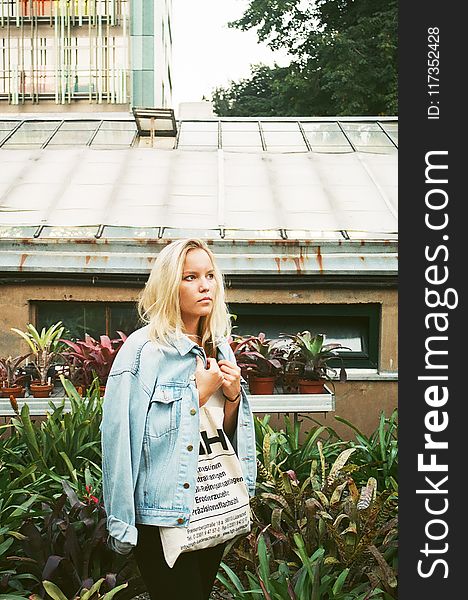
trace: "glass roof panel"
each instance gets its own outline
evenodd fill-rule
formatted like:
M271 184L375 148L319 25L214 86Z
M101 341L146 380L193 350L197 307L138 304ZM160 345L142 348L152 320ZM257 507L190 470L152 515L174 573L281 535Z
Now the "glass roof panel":
M300 132L299 127L297 122L293 121L286 122L278 121L262 121L261 126L264 132L270 131L275 132L279 131L296 132Z
M262 144L260 134L257 127L257 131L223 131L222 138L222 147L226 148L243 146L247 146L262 149Z
M137 129L135 121L103 121L100 130L126 131L130 131L135 132Z
M172 131L173 127L173 123L171 119L154 118L152 122L152 118L144 118L140 117L139 120L141 130L145 131L149 131L152 129L156 131Z
M160 228L158 227L147 227L143 228L139 227L129 227L107 226L104 229L102 237L105 238L121 238L144 239L158 239Z
M3 147L39 147L43 145L60 123L59 121L36 121L34 122L24 122L18 129L3 145Z
M305 132L309 132L309 131L313 132L318 131L327 131L331 132L340 131L338 123L334 122L310 122L302 121L301 124Z
M47 146L64 145L86 145L91 138L93 134L93 130L64 130L60 129L52 138L49 142Z
M220 239L220 229L187 229L166 227L164 228L163 237L165 239L174 239L194 237L194 238L213 239Z
M226 121L221 121L221 126L223 133L227 131L259 131L259 126L257 121L232 121L234 122Z
M181 132L186 132L190 131L197 132L218 132L218 121L181 121L180 126Z
M369 121L370 122L340 122L342 128L346 131L380 131L380 127L379 127L378 123Z
M115 146L130 146L135 135L137 129L129 130L104 130L101 128L97 133L92 142L91 147L107 147L111 148Z
M60 132L64 131L83 130L91 131L95 131L100 124L100 121L96 120L90 121L70 121L64 122L61 126L59 130Z
M335 153L350 153L355 151L348 142L346 146L337 145L335 146L329 145L331 146L312 146L312 150L316 153L326 153L330 154Z
M334 146L344 146L348 148L348 152L353 150L342 131L337 131L317 130L315 131L305 131L305 134L313 150L320 149L320 151L323 147Z
M362 149L364 150L369 147L390 147L396 150L395 147L384 132L380 131L369 131L361 130L359 131L348 131L347 133L351 142L355 145L358 150Z
M0 121L0 132L6 132L10 131L16 127L18 123L18 121ZM1 133L0 136L1 138Z
M398 123L394 122L381 122L380 124L385 131L389 135L396 145L398 145Z
M187 131L183 128L180 133L178 147L197 146L208 146L218 148L218 130L214 131Z
M37 228L36 227L22 226L0 226L0 238L32 238Z
M280 151L277 147L288 147L292 150L301 151L307 151L307 147L301 132L299 130L296 124L296 130L282 131L264 131L264 137L267 150L275 151L274 150Z
M89 226L75 227L71 226L61 227L57 226L53 227L46 226L42 231L40 237L43 238L93 238L98 230L98 226Z
M372 153L384 154L388 154L397 153L397 148L393 144L388 146L374 146L370 145L356 146L356 150L359 152Z
M319 240L328 239L343 239L342 234L338 231L319 231L300 229L287 229L286 232L288 239L321 239Z
M281 234L279 229L256 230L248 229L243 230L239 229L225 229L225 239L243 239L252 240L259 239L282 239Z

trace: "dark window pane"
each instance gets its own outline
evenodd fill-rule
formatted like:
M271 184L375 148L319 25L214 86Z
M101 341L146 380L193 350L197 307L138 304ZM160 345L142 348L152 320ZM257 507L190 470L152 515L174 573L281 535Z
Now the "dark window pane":
M37 328L47 327L61 320L65 328L64 337L75 339L83 339L86 332L94 338L100 338L98 337L106 332L106 320L105 303L95 303L71 301L67 302L48 301L37 303Z
M142 326L142 324L139 320L136 303L115 303L109 304L110 310L110 321L109 328L111 337L117 337L117 331L121 331L128 336L131 333Z
M351 349L340 351L348 367L376 368L378 364L378 329L380 310L380 306L376 304L354 305L284 305L262 304L230 304L230 312L238 317L233 322L233 335L256 335L260 332L264 332L268 338L277 338L281 333L292 334L308 330L313 334L326 334L325 343L339 343Z
M102 335L108 335L112 338L117 337L117 331L121 331L128 335L141 326L138 317L136 303L132 302L124 303L86 302L71 301L67 302L47 301L36 303L37 309L37 328L47 327L61 320L66 329L63 336L72 339L83 339L86 333L97 339Z

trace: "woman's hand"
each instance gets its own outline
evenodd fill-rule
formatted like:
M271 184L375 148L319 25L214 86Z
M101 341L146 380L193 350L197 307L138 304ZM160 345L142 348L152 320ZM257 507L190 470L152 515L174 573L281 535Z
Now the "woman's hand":
M195 374L196 383L199 394L199 406L203 406L207 402L211 395L223 385L224 380L224 376L214 358L207 358L209 368L205 369L204 364L201 358L198 356L196 357L197 363Z
M237 398L239 401L240 387L241 370L236 363L226 360L220 360L218 363L220 370L224 377L224 381L222 385L222 389L223 393L228 400L233 401Z

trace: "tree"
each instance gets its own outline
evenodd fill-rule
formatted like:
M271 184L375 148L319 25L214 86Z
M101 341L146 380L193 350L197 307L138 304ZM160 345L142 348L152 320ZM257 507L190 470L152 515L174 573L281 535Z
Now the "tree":
M313 2L301 0L250 0L250 4L242 17L229 25L244 30L256 28L259 40L267 42L272 49L285 48L291 56L290 67L254 67L250 79L231 84L228 88L217 88L213 97L215 108L220 115L246 115L251 111L264 109L277 116L397 114L397 0L317 0ZM257 92L262 102L255 102Z

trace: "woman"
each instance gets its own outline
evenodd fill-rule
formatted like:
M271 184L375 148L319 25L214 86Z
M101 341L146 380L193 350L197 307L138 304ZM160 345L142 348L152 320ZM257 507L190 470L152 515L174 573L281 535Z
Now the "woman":
M181 554L171 570L165 562L158 527L186 527L192 510L196 484L200 430L198 411L216 391L221 390L224 397L224 431L231 439L239 459L245 483L250 495L254 494L256 474L255 441L252 415L233 353L227 341L230 330L229 314L225 303L222 277L211 251L203 241L191 239L172 242L159 253L139 301L140 315L148 324L129 336L116 357L106 387L101 428L103 461L103 492L110 546L123 555L133 548L140 571L152 599L171 597L175 600L208 600L222 555L224 545Z

